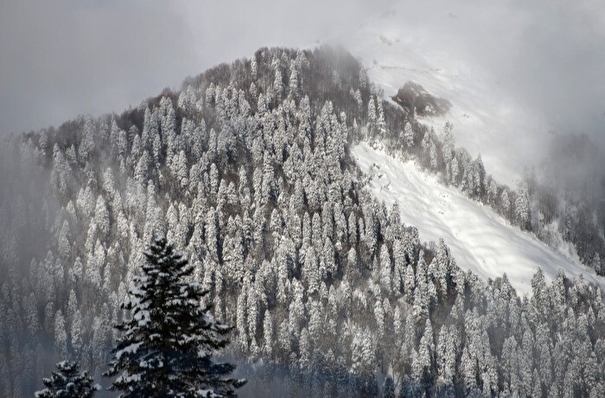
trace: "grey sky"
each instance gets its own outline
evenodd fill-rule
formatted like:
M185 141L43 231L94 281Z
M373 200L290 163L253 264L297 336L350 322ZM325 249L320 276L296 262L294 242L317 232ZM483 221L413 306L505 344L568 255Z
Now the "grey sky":
M492 9L492 18L487 18L482 28L491 33L484 36L477 56L486 61L487 67L497 72L505 85L532 109L543 114L560 132L584 132L602 141L605 127L605 3L593 0L567 1L562 0L532 1L513 0L500 3ZM494 40L489 42L491 36Z
M219 1L155 0L122 1L114 0L1 0L0 5L0 132L31 130L58 124L81 113L99 114L121 110L159 92L165 87L177 87L186 76L198 73L215 64L248 56L261 46L310 46L316 41L356 28L367 14L380 12L394 1L300 0ZM602 135L605 124L605 8L599 0L564 1L560 0L539 1L505 0L498 2L479 0L409 1L409 13L402 17L402 23L416 24L422 28L440 31L455 51L466 51L469 57L491 69L528 105L545 114L562 130L584 131L595 137Z
M131 105L135 106L148 97L159 93L165 87L178 88L185 77L199 73L215 64L249 56L261 46L310 46L317 40L355 26L363 19L363 15L384 4L387 0L371 2L339 0L326 2L320 0L300 1L285 0L237 1L140 0L134 1L102 0L1 0L0 5L0 132L20 132L59 124L80 114L98 115L112 111L119 112Z
M81 113L99 114L113 110L120 111L159 91L164 87L177 84L191 69L194 59L186 48L187 43L182 39L184 28L180 18L172 11L161 12L159 1L140 1L129 3L120 1L30 0L1 0L0 10L0 132L17 131L41 128L53 124L58 124Z

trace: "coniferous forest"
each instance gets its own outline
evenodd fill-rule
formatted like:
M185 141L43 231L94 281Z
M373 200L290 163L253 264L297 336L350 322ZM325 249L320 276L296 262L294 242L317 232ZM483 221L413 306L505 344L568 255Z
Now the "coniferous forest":
M94 396L113 397L120 393L104 389L137 380L116 380L121 348L127 347L123 327L133 320L135 306L122 303L142 292L132 287L145 281L150 252L168 243L192 266L182 276L200 303L200 312L226 333L214 357L236 367L232 375L239 396L442 397L605 397L605 307L600 289L560 274L549 284L540 270L532 277L532 297L519 297L505 276L486 282L459 267L443 241L424 243L416 228L400 219L398 207L389 208L372 197L350 151L361 140L418 163L475 200L493 208L508 221L554 246L562 240L574 245L581 260L602 275L605 244L602 233L605 220L593 195L560 195L556 186L542 185L529 172L514 190L493 180L478 157L473 159L466 150L455 146L454 127L448 124L438 133L419 123L413 110L383 98L354 57L339 48L322 47L314 50L261 49L251 58L223 64L185 81L180 92L166 91L125 112L96 118L83 116L54 128L9 137L1 148L0 215L0 397L27 397L44 387L42 380L57 369L103 386Z

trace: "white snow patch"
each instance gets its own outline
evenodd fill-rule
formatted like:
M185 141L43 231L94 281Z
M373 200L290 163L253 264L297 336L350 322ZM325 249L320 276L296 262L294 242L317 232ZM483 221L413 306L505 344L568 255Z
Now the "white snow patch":
M142 344L142 342L138 342L136 343L130 344L130 345L116 352L116 359L119 360L125 354L135 354L138 350Z
M533 236L511 225L489 208L468 198L455 188L445 186L438 181L437 177L423 172L412 161L401 161L363 143L352 148L352 154L363 172L369 176L369 188L376 197L390 206L397 201L400 208L402 221L407 225L413 225L418 228L421 240L427 242L431 241L438 242L442 237L461 268L473 271L485 280L498 277L505 273L519 294L531 294L531 278L538 268L542 268L546 277L550 281L562 269L569 278L576 278L582 275L587 282L597 283L602 289L605 285L605 280L584 266L560 255Z

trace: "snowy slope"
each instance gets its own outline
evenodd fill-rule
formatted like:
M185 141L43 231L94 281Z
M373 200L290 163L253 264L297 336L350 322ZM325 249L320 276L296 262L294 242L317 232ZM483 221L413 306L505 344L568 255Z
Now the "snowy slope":
M399 203L402 221L408 225L413 225L418 228L421 240L438 242L441 237L450 248L458 264L462 269L470 269L484 279L497 277L506 273L511 283L520 294L531 294L531 279L537 268L542 268L548 281L562 269L568 277L573 278L582 275L586 281L598 283L601 287L605 287L605 280L583 266L558 254L534 237L512 226L489 208L469 199L455 188L445 186L439 183L436 176L424 173L412 161L403 162L363 143L351 149L352 153L362 171L370 177L369 187L376 197L390 206L396 201Z
M371 81L383 90L386 98L393 96L409 80L419 83L432 94L450 100L453 106L449 113L443 117L427 118L423 121L433 127L440 134L446 121L454 123L454 134L458 145L465 147L474 158L480 152L487 171L499 181L514 187L526 166L530 168L538 157L535 152L548 140L548 125L525 106L520 98L516 98L504 88L505 84L474 60L472 52L464 51L462 46L455 42L461 35L449 37L448 32L460 31L474 17L472 7L467 9L458 4L455 15L447 10L432 9L416 18L410 16L405 3L401 3L389 11L369 18L355 34L340 38L351 53L358 57L367 69Z
M537 166L549 141L551 127L538 109L532 109L519 92L508 91L513 86L496 62L503 60L502 53L510 57L529 21L509 6L495 4L477 9L477 4L455 0L436 4L420 2L411 7L408 2L399 1L389 10L369 17L353 35L349 33L337 39L362 62L368 73L370 81L383 91L384 98L391 98L408 80L420 83L430 94L447 99L453 104L446 116L420 119L423 123L433 127L440 134L446 121L453 122L456 145L466 148L473 158L480 153L486 169L497 181L515 188L526 167ZM403 222L417 226L424 241L437 241L443 237L461 267L472 270L485 279L500 276L505 272L520 293L531 293L530 280L537 268L542 268L549 280L561 269L571 278L583 275L586 280L604 285L604 280L585 267L572 255L570 259L560 255L533 236L514 227L491 210L467 198L457 190L441 185L435 176L426 175L412 163L398 161L363 144L352 150L362 169L372 177L370 185L375 196L389 204L399 201ZM492 54L498 61L490 63ZM505 22L500 20L505 13L507 17Z

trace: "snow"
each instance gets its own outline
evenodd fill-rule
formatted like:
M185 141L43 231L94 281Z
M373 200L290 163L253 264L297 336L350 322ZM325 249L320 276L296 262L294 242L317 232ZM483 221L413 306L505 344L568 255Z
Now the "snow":
M511 225L489 208L468 198L454 187L447 187L440 183L435 175L430 175L422 171L412 161L401 161L363 143L352 148L352 153L361 169L369 178L369 190L389 207L396 201L399 203L402 221L407 225L413 225L418 228L421 240L425 242L438 242L441 237L451 250L458 265L465 270L471 270L485 280L501 276L505 273L519 294L531 294L531 279L537 268L542 268L547 280L552 280L561 269L569 278L576 278L582 275L585 281L598 284L601 288L605 287L605 280L584 266L557 253L533 236Z
M498 182L514 186L526 167L532 167L542 155L536 153L549 139L549 125L523 102L518 93L508 92L500 78L474 60L474 54L462 51L455 38L447 35L447 28L460 29L458 21L435 14L435 18L418 19L410 24L409 8L403 3L386 12L369 18L356 33L340 39L354 56L358 57L367 70L370 81L383 90L385 98L391 98L408 81L418 82L431 94L449 100L452 104L451 110L443 117L427 117L420 120L433 128L440 134L446 121L453 123L456 145L466 148L474 158L480 153L488 173L493 175ZM446 14L448 10L435 10L430 12Z
M119 359L125 354L135 354L138 350L142 344L142 342L138 342L136 343L130 344L130 345L116 352L115 356L117 360L121 360Z
M131 375L127 372L124 372L116 381L116 382L125 383L137 383L141 381L141 373L139 373Z

